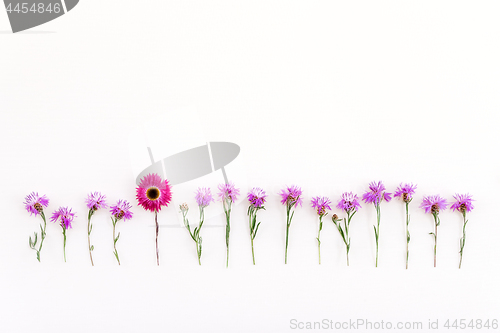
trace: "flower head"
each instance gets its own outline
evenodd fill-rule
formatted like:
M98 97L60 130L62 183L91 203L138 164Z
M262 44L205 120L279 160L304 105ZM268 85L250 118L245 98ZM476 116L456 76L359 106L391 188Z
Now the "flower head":
M66 207L61 207L53 213L51 219L52 222L56 222L59 218L61 226L65 229L67 229L72 228L71 221L72 223L75 216L75 215L70 208Z
M325 197L321 197L317 196L317 197L312 198L311 202L312 206L317 212L318 216L323 216L327 214L327 210L331 210L330 206L331 202L329 198Z
M351 192L344 192L341 197L336 207L343 210L347 212L353 210L357 210L362 207L361 206L359 202L359 198L354 194Z
M380 204L381 201L384 200L388 202L391 200L391 193L384 192L386 189L384 185L383 185L381 181L377 182L379 183L371 182L369 185L369 191L365 192L363 195L362 200L366 202L367 203L373 203L376 205Z
M171 191L171 187L167 180L162 180L160 176L154 173L146 175L141 181L139 185L136 189L137 193L136 196L139 203L143 208L152 212L156 211L160 211L163 206L168 206L171 200L172 196Z
M106 203L106 196L101 194L100 192L91 192L93 193L89 193L87 199L86 197L87 208L90 210L96 211L102 208L107 208L108 206Z
M458 211L462 213L469 212L474 208L472 201L475 201L470 194L466 193L468 194L456 194L453 196L456 201L452 204L450 208L455 211Z
M262 189L257 187L255 187L247 194L248 202L249 200L250 204L257 208L263 207L263 205L265 202L267 196L266 192Z
M422 204L419 206L425 210L425 213L439 214L440 210L444 210L447 208L448 204L446 200L447 199L442 198L438 195L433 195L429 196L424 196Z
M209 206L210 202L214 202L214 199L210 188L203 188L201 187L197 189L195 198L197 202L198 206L202 207L203 208Z
M218 196L220 201L227 200L234 202L236 201L239 195L239 189L235 188L235 187L234 183L230 182L222 184L219 184L218 188L219 190Z
M184 203L179 206L179 207L182 213L186 213L189 209L188 205L186 204L188 203Z
M302 198L300 197L302 194L302 189L297 186L293 185L289 187L288 187L280 192L279 194L280 194L282 198L281 203L288 206L288 205L298 207L296 206L300 204L302 207Z
M406 183L404 185L401 183L396 190L394 194L394 197L400 197L403 201L408 203L409 202L413 199L413 195L415 192L416 187L417 189L417 185Z
M25 201L24 204L27 211L32 215L34 214L35 216L43 212L43 207L47 208L49 203L49 199L44 195L40 196L36 192L32 192L32 193L25 197Z
M123 220L128 220L132 218L133 214L130 210L132 207L128 201L124 200L118 200L118 201L115 205L110 207L110 211L113 217L114 217L118 220L125 219Z

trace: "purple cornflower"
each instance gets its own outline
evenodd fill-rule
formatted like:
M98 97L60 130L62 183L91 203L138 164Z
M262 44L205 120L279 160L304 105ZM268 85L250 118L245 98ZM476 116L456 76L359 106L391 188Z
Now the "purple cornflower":
M265 202L267 196L266 192L262 189L257 187L254 187L247 195L248 200L255 208L259 208L262 207Z
M396 190L394 194L394 197L399 197L405 202L410 202L413 198L413 196L418 185L414 185L410 183L405 183L404 185L401 183Z
M71 208L65 207L61 207L53 213L51 219L52 222L56 222L59 218L60 220L61 226L65 229L67 229L72 228L71 221L72 223L75 216L75 213L73 213Z
M446 200L447 199L442 198L438 195L433 195L429 196L424 196L423 201L420 206L420 208L424 209L426 213L439 214L440 210L444 210L447 208L448 204Z
M339 209L343 210L346 212L353 210L357 211L361 206L359 202L359 199L356 195L351 192L344 192L341 197L336 207Z
M282 190L279 194L280 194L282 198L281 203L286 206L287 214L287 227L286 231L285 254L285 264L287 264L287 254L289 234L289 228L290 228L294 212L293 211L293 207L297 207L300 204L302 207L302 197L301 199L302 192L301 188L297 186L293 185L291 186L287 186L287 188Z
M458 211L462 213L469 212L474 208L472 201L475 201L470 194L466 193L468 194L456 194L453 196L456 201L452 204L450 208L454 211Z
M433 195L429 196L424 196L423 201L419 207L425 209L425 213L432 213L434 218L435 228L434 232L430 233L434 238L435 242L434 249L434 267L436 267L437 261L437 228L440 224L439 212L446 209L448 205L446 200L438 195Z
M293 185L289 187L288 187L280 192L279 194L280 194L282 198L281 203L284 205L288 205L298 207L296 206L300 204L302 207L302 198L300 197L302 194L302 189L297 186Z
M86 201L88 210L89 208L88 219L88 226L87 230L88 236L88 240L89 254L92 266L94 266L92 255L92 252L94 248L91 242L90 237L92 229L91 219L94 213L98 210L102 208L106 208L108 207L105 201L106 197L99 192L92 192L87 195Z
M195 198L197 202L198 206L202 207L203 208L209 206L210 203L215 201L211 193L211 189L209 188L203 188L201 187L197 189Z
M374 228L376 244L376 267L378 267L378 260L379 238L379 229L381 216L380 209L380 203L384 200L388 202L391 200L391 193L384 192L386 189L380 180L378 183L372 181L369 185L369 190L363 194L362 200L368 203L373 203L376 209L377 213L377 224Z
M132 218L133 214L130 210L132 207L128 201L124 200L118 200L117 204L115 205L110 207L110 211L113 217L117 220L122 220L120 219L128 220Z
M321 264L321 256L320 247L321 243L320 239L320 235L323 225L323 223L322 218L328 214L327 210L331 210L330 204L331 204L330 198L317 196L312 198L311 203L312 206L316 211L319 216L319 224L318 237L316 238L318 242L318 248L319 264Z
M133 214L130 210L132 207L128 201L119 199L115 205L110 207L110 213L112 214L112 218L111 218L113 226L113 235L114 245L113 243L115 257L119 265L121 264L118 253L116 248L116 244L120 236L120 232L115 238L115 233L116 225L118 221L123 219L128 220L132 218ZM158 256L158 251L157 254Z
M453 196L456 201L450 207L453 211L457 211L462 213L463 217L463 225L462 229L463 233L462 237L460 240L460 257L459 268L461 268L463 253L466 237L466 226L468 222L466 215L469 212L474 208L472 201L475 201L470 194L456 194Z
M71 221L72 223L75 216L75 215L70 208L66 207L61 207L53 213L51 219L52 222L57 222L55 221L60 220L60 224L62 228L62 231L64 239L63 247L64 255L64 260L66 263L66 255L65 251L66 243L66 230L70 228L72 228Z
M222 184L219 184L218 188L219 190L218 196L220 201L229 200L234 203L238 198L239 194L239 189L235 188L235 187L234 183L230 182Z
M86 199L87 208L90 210L96 211L102 208L108 208L108 206L106 203L106 196L101 194L100 192L91 192Z
M232 203L236 201L239 195L239 189L235 188L234 183L228 182L229 183L220 184L218 187L219 191L218 195L220 201L222 201L225 214L226 218L226 268L228 267L229 253L229 246L230 224L230 217L231 207Z
M316 211L319 216L323 216L327 214L326 210L331 210L330 206L331 202L329 198L325 197L321 197L317 196L312 198L311 203L312 207L315 208Z
M45 195L39 196L38 193L33 192L25 197L25 202L24 202L26 210L30 213L30 216L34 214L35 216L40 215L44 222L43 227L40 223L41 235L41 241L38 249L36 248L38 237L37 231L34 234L34 240L29 236L29 242L30 248L36 251L37 255L37 260L40 262L41 251L44 240L46 236L46 218L43 210L44 206L46 209L49 203L49 199Z
M407 244L406 251L406 269L408 269L409 251L410 234L409 229L410 216L409 213L409 204L412 200L417 186L410 183L405 183L404 185L401 183L396 190L394 194L394 198L397 197L401 198L405 202L406 210L406 240Z
M383 185L381 181L377 182L379 183L371 182L369 185L369 191L363 194L362 200L366 202L367 203L374 203L375 205L380 204L381 201L384 200L388 202L391 200L391 193L384 192L386 189L384 185Z
M43 207L47 208L49 203L49 199L44 195L40 196L36 192L32 192L32 193L25 197L25 202L24 202L26 210L32 215L34 214L36 216L43 212Z

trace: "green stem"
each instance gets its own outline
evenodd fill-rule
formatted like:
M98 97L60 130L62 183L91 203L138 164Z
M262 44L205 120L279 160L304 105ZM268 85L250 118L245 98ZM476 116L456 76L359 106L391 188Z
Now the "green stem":
M375 234L376 240L376 267L378 267L378 262L379 244L379 237L380 219L380 204L379 202L376 206L377 216L377 226Z
M118 240L115 236L115 232L116 224L118 220L118 219L115 218L114 221L112 218L113 226L113 234L114 250L115 258L116 258L119 265L121 265L119 258L119 256L116 248L116 244Z
M463 254L464 246L465 246L466 234L465 230L467 222L466 217L466 212L464 209L463 214L463 221L464 219L463 228L463 235L460 241L460 255L459 270L461 267Z
M434 267L436 267L437 259L437 228L439 223L438 221L438 217L436 213L434 213L433 216L434 216L435 224L435 229L434 236L435 240L434 253Z
M408 269L409 253L409 243L410 239L409 226L409 220L410 222L409 215L409 209L408 207L409 203L407 202L405 203L406 207L406 238L407 242L406 247L406 269Z
M66 246L66 229L64 225L62 226L64 239L63 245L64 259L65 263L66 261L66 254L65 250Z
M230 214L231 210L230 205L229 203L229 208L225 211L226 215L226 268L228 268L229 256L229 245L230 227Z
M287 251L288 247L289 233L290 222L289 219L290 207L287 206L287 219L286 236L285 253L285 264L287 264Z
M44 222L44 227L40 229L42 229L41 238L41 242L39 248L37 252L37 258L40 263L40 261L41 251L44 239L45 239L46 235L46 220L43 210L40 214Z
M317 241L318 239L318 250L319 260L319 264L321 264L321 257L320 244L321 246L320 237L320 233L322 229L322 216L323 218L322 214L319 219L320 219L319 225L318 236Z
M90 237L92 225L91 224L91 218L93 214L93 210L89 210L88 219L88 245L90 258L92 266L94 266L92 255L92 253Z
M254 250L253 238L251 238L251 242L252 252L253 265L255 265L255 261Z

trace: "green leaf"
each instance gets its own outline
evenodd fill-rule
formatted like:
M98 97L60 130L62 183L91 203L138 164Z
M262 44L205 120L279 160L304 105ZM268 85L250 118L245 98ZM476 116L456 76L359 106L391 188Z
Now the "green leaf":
M253 238L255 238L257 231L261 223L260 221L255 228L254 232L253 233Z
M94 250L94 246L93 245L90 247L90 251L93 251Z
M120 234L119 232L116 238L115 237L114 244L115 242L115 245L118 240L120 236Z

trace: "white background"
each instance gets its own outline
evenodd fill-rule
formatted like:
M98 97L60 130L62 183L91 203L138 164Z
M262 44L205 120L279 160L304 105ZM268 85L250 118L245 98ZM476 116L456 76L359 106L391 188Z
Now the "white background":
M336 322L364 319L374 322L422 322L426 332L429 320L438 320L441 330L446 319L499 319L499 274L498 161L500 88L499 5L494 1L475 2L327 1L164 1L148 2L83 0L69 14L23 33L11 34L6 13L0 9L0 144L2 156L0 258L0 327L2 332L150 332L288 332L292 318L305 323L327 319ZM177 208L172 205L159 214L161 267L155 265L153 215L136 206L133 138L140 125L161 119L162 130L152 125L151 138L174 130L194 134L191 117L178 120L185 110L198 112L206 141L230 141L242 147L238 158L247 186L261 186L270 193L266 211L258 212L262 224L255 242L257 266L252 266L245 201L233 209L230 268L226 269L222 207L218 201L208 208L212 217L202 231L204 241L203 266L197 266L195 247L186 230L178 227ZM379 269L374 267L374 237L375 209L365 204L352 221L351 267L345 267L345 248L330 219L326 219L322 235L322 266L317 265L317 219L309 203L312 196L327 195L336 203L343 191L352 191L361 196L370 181L382 180L392 193L400 182L418 183L416 198L412 204L410 270L405 270L404 204L397 200L382 205ZM71 206L79 214L68 234L67 263L62 260L62 237L59 226L49 223L40 264L28 244L28 236L38 229L39 218L30 217L21 203L32 190L50 196L49 214L60 206ZM463 266L458 270L461 214L444 210L438 238L438 268L432 268L432 217L418 208L423 195L440 194L450 201L454 193L471 193L476 200L469 222ZM96 190L104 192L112 203L121 198L133 202L134 219L117 225L121 235L117 246L123 263L119 268L112 254L111 223L107 212L95 213L93 235L95 268L90 266L87 249L85 195ZM292 183L303 187L305 204L297 210L292 223L288 265L284 266L285 210L279 203L278 190ZM187 184L190 194L200 183ZM195 208L190 219L196 221Z

